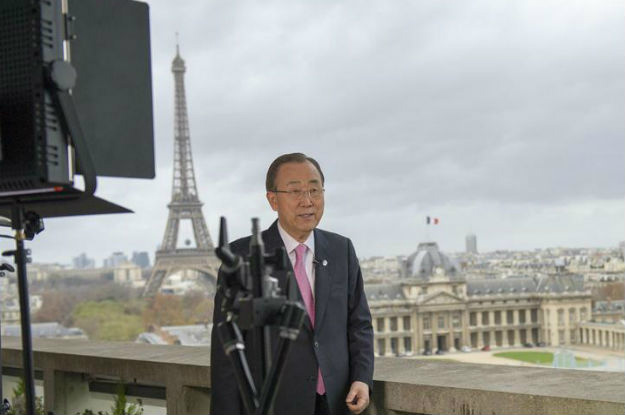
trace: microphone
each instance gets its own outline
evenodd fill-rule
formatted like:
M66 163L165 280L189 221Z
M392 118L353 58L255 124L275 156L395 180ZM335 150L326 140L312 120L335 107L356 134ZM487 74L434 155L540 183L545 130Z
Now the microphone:
M326 265L327 267L328 261L325 259L324 259L321 261L320 261L315 257L314 256L312 261L314 265L318 265L320 264L325 267Z

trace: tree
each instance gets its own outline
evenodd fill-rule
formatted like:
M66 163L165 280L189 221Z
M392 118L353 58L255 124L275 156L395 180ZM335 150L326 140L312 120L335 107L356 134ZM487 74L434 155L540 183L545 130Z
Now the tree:
M159 326L165 326L195 324L200 324L207 323L212 321L213 307L214 302L212 298L207 298L205 294L198 292L192 292L182 296L158 294L150 300L143 313L143 321L146 326L154 325Z
M82 328L92 339L103 340L127 341L134 340L144 329L141 318L142 306L135 304L129 304L125 302L109 300L99 302L87 301L77 305L72 314L73 320L76 326Z
M135 314L140 316L144 306L144 302L137 302L138 294L137 290L129 287L125 287L102 278L89 278L69 277L65 278L55 277L46 281L40 282L33 286L33 293L42 294L42 307L33 317L33 322L58 322L66 326L70 326L74 324L72 312L79 303L89 301L99 302L106 300L122 302L125 307L136 307L132 310L126 310L125 314Z
M159 326L180 325L188 324L183 309L183 296L156 294L149 302L143 313L143 321L146 326L155 325Z
M42 307L33 317L33 322L58 322L64 325L70 324L71 317L71 313L78 301L79 301L75 293L64 291L50 291L42 293Z
M200 324L212 322L212 318L214 305L214 299L207 297L203 292L193 291L186 294L183 299L183 304L186 320L191 324Z

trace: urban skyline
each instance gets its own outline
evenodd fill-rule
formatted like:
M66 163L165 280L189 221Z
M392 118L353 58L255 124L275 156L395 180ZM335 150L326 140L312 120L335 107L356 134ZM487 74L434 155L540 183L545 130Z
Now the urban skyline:
M87 268L112 268L124 262L134 263L142 268L151 268L153 262L154 252L141 251L132 250L127 252L125 251L116 250L111 252L106 253L101 256L92 256L84 251L73 254L70 261L66 262L54 262L60 265L71 266L76 269ZM473 255L477 258L487 258L493 255L503 253L509 253L510 255L521 254L533 254L542 253L551 255L560 253L565 256L569 256L571 251L582 252L586 255L596 254L605 255L612 253L616 253L622 257L624 254L620 245L619 246L601 247L593 247L583 246L577 247L555 246L522 250L518 250L496 249L488 251L480 251L476 254L467 252L465 248L457 251L445 250L442 246L440 251L455 258L461 258L469 255ZM364 261L378 258L389 259L404 258L410 254L418 244L415 244L404 252L388 255L370 255L366 256L360 255L359 260ZM45 263L44 261L35 261L36 264ZM436 243L436 241L422 241L419 243L426 242L432 242Z

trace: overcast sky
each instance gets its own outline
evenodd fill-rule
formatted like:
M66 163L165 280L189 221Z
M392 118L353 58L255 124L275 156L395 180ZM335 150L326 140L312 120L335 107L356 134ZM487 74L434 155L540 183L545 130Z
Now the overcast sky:
M175 53L175 31L179 32L181 54L188 68L185 79L196 177L208 227L215 240L219 215L227 215L232 239L249 233L251 216L259 216L264 227L275 218L265 199L264 178L267 166L280 153L302 151L318 159L326 175L326 212L319 227L351 237L360 256L409 254L425 239L437 241L444 252L462 251L466 233L476 233L480 251L558 246L581 247L610 247L625 239L625 7L622 1L305 1L267 1L150 0L156 160L155 180L100 179L98 195L136 211L132 214L45 220L47 230L30 244L35 262L68 262L82 251L100 261L114 251L148 250L151 260L163 236L171 193L173 150L173 78L170 65ZM440 217L440 225L425 229L424 216Z

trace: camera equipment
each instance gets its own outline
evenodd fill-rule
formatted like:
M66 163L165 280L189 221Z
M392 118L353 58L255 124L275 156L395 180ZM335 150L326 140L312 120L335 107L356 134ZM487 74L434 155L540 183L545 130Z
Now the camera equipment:
M232 253L228 243L226 218L221 217L220 226L219 246L215 250L216 254L222 261L221 273L222 277L218 289L223 296L223 302L219 305L226 316L225 321L218 323L217 330L225 352L231 361L245 410L249 414L267 414L273 412L273 405L283 369L291 343L297 339L306 315L306 309L297 299L297 284L290 272L287 277L286 296L282 295L276 279L270 276L270 270L288 270L288 258L285 250L282 246L272 254L265 254L257 217L252 219L252 232L249 254L246 258ZM249 352L256 363L260 361L261 373L254 378L249 366L241 329L246 330L252 346ZM273 356L271 326L278 327L278 343L276 354Z
M98 175L123 177L154 178L153 128L148 7L143 3L127 0L1 0L0 5L0 216L10 217L10 225L15 232L16 249L2 254L14 257L18 275L26 412L34 415L34 388L28 288L26 274L29 251L24 248L24 239L29 240L44 229L41 218L93 214L130 212L129 210L95 196ZM74 187L75 174L82 174L85 189Z

